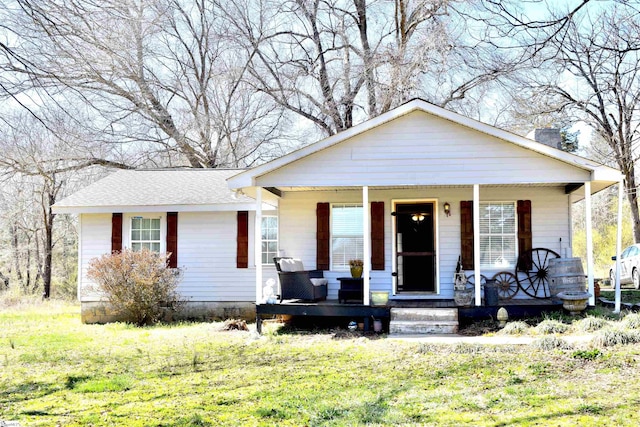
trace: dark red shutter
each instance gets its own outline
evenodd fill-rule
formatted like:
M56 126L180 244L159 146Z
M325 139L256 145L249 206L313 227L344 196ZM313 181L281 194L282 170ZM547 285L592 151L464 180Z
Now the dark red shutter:
M237 268L248 268L248 250L249 252L248 243L248 211L238 211L237 214Z
M523 254L526 251L532 249L532 238L531 215L531 200L519 200L517 201L518 243L518 250L519 254ZM527 263L524 265L520 265L519 268L526 270L531 270L531 259L524 258L520 261Z
M384 210L384 202L371 202L371 266L372 270L384 270L385 266L384 230L384 223L385 219Z
M461 201L460 204L461 232L461 257L463 269L470 270L474 270L474 240L473 217L473 201Z
M317 242L316 265L316 269L321 270L330 270L330 207L329 203L318 203L316 212L317 216L317 232L316 236Z
M122 213L112 213L112 225L111 248L111 252L122 252L122 233L123 217Z
M178 264L178 212L167 212L167 225L166 248L166 252L170 254L168 261L168 268L177 268Z

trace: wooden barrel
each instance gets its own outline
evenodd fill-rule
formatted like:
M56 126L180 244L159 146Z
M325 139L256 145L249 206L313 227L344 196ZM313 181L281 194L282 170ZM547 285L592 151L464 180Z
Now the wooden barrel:
M585 291L586 287L585 281L585 277L581 258L577 257L575 258L555 258L549 260L548 276L549 288L552 299L557 300L556 295L561 292L570 292Z

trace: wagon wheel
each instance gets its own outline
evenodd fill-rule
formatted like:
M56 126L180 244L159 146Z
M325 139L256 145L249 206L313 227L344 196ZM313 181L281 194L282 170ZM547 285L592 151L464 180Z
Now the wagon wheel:
M537 248L525 251L519 255L516 267L516 279L520 288L528 295L534 298L541 299L550 297L548 273L549 265L549 260L555 258L560 258L560 255L550 249L542 248Z
M467 283L469 286L467 287L471 287L475 288L475 276L476 275L472 274L468 276L467 277ZM486 276L485 276L481 274L480 276L481 278L481 286L483 286L485 285L487 280Z
M503 271L494 275L492 279L495 283L498 288L498 294L500 299L505 300L511 299L518 291L518 284L516 276L512 273L507 271Z

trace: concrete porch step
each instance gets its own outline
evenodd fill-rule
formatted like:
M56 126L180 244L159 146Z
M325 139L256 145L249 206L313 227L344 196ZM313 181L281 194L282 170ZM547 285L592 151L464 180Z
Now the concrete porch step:
M458 319L458 312L457 308L392 308L390 314L390 320L389 333L392 335L439 334L453 334L457 333L459 324Z
M433 322L442 321L458 321L458 312L457 308L392 308L390 314L391 321L397 320L398 321L435 321Z
M457 321L442 321L438 322L428 321L396 321L390 321L389 332L390 335L412 335L421 334L425 335L438 334L457 334L459 325Z

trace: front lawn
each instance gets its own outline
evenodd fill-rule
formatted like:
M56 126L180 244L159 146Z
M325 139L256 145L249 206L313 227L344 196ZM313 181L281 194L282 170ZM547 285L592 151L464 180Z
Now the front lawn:
M222 332L216 323L195 323L139 328L122 324L81 325L77 307L50 303L21 309L4 309L0 314L0 421L17 420L23 426L246 426L463 425L552 425L556 426L639 425L640 382L632 380L640 376L640 344L598 348L544 349L538 346L439 345L402 342L341 334L338 340L333 333L278 334L273 331L260 339L252 332Z
M636 304L640 303L640 290L635 290L623 289L621 292L621 302L626 303ZM616 300L615 299L615 291L611 290L604 290L600 292L600 296L612 301Z

